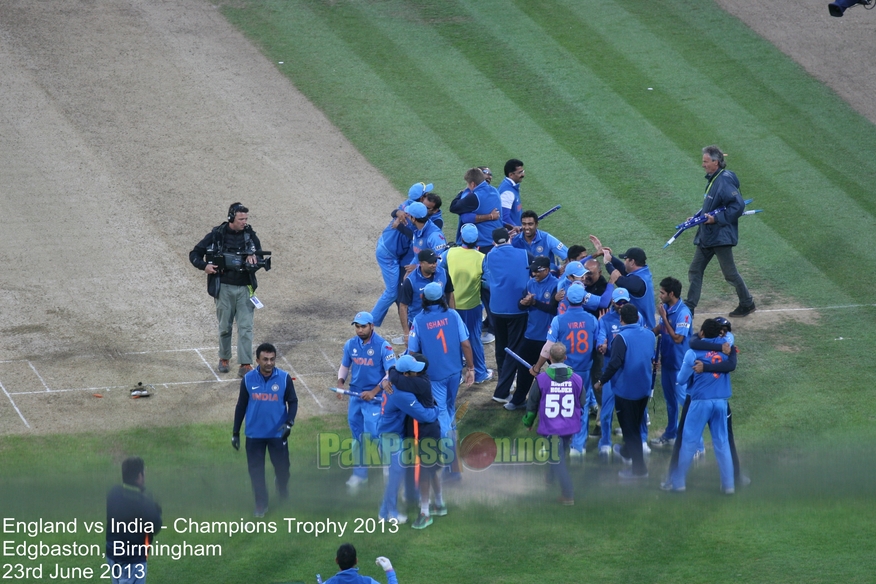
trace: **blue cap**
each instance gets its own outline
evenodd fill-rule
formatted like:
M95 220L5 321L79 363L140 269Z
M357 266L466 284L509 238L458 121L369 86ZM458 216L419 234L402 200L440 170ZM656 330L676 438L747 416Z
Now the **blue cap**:
M479 235L477 227L473 223L468 223L463 225L461 229L461 238L463 242L469 244L473 244L477 242Z
M586 293L583 284L575 281L568 289L566 293L566 298L570 304L577 305L582 303Z
M411 355L404 355L396 360L396 370L403 373L406 372L420 372L425 368L425 363L418 361Z
M564 273L566 276L583 277L588 271L580 261L572 261L566 265Z
M358 324L360 325L373 324L373 318L372 314L366 311L361 311L356 314L351 324Z
M405 212L415 218L420 219L426 218L428 214L428 210L424 204L420 202L414 202L409 204L405 210Z
M417 201L425 194L431 192L433 189L433 184L431 183L427 184L420 182L411 186L408 193L408 197L410 200Z
M614 289L611 300L616 303L619 301L623 300L630 303L630 296L628 292L625 288L619 287Z
M437 282L431 282L424 287L423 292L424 297L428 300L433 301L437 300L443 296L444 294L443 286Z

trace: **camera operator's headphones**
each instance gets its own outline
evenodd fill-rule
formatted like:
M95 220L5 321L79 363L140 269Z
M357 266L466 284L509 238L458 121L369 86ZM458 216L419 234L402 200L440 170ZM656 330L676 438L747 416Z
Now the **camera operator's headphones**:
M231 223L235 220L237 212L240 208L245 207L239 202L231 204L228 210L227 222Z

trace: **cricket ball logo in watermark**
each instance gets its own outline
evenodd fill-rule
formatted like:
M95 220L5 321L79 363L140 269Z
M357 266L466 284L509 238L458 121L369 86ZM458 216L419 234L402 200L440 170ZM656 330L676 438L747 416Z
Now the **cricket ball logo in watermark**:
M374 439L366 432L360 441L334 433L322 433L318 434L317 455L318 468L325 469L335 466L346 469L357 467L381 467L388 466L393 455L398 454L401 466L413 466L417 464L428 466L439 464L445 466L450 465L458 458L465 468L472 471L482 471L494 465L513 465L558 463L560 459L560 440L557 436L545 437L494 438L485 432L478 431L465 435L456 449L452 438L447 437L439 439L427 438L416 440L412 438L402 438L395 434L385 435Z

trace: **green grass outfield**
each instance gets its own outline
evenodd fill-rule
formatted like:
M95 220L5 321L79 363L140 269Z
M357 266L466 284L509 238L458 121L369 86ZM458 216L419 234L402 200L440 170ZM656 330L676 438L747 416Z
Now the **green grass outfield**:
M520 492L492 497L464 485L481 483L483 475L468 474L461 489L448 491L452 513L425 531L344 537L359 548L363 573L382 579L371 558L387 554L405 584L445 582L870 582L876 570L873 454L876 304L874 201L868 190L876 176L876 129L830 91L736 20L703 0L556 1L236 1L222 9L403 194L414 181L431 181L449 204L469 166L489 164L499 178L503 161L512 156L525 160L524 202L540 211L560 202L564 208L541 225L568 244L581 243L593 232L616 250L637 244L647 250L654 275L684 277L693 250L690 233L662 252L673 226L698 208L703 186L700 147L715 142L725 149L747 195L766 213L742 219L737 261L761 309L820 308L804 320L778 316L769 327L740 323L738 337L743 352L734 379L734 423L741 457L754 483L731 498L719 496L713 457L691 473L688 493L674 496L657 489L667 456L654 453L648 486L619 488L614 477L618 468L591 463L575 468L576 506L562 509L539 482L540 468L495 469L497 481ZM231 450L225 425L132 431L118 434L0 438L0 516L27 519L102 521L105 491L117 478L120 459L140 453L148 462L147 480L163 502L166 519L250 521L251 499L243 454ZM223 558L152 558L149 582L313 582L315 572L330 575L339 538L280 533L233 537L179 534L170 529L159 541L222 544ZM355 499L344 493L345 471L315 468L316 433L345 430L341 417L299 423L293 435L294 502L268 517L285 530L282 517L346 521L375 516L381 481L377 479ZM520 434L517 414L469 410L461 434L482 428L495 436ZM730 310L736 300L713 265L707 276L703 299ZM65 567L100 566L100 558L65 558ZM1 564L34 566L39 562L5 555ZM81 542L100 543L101 535L76 534ZM69 543L70 537L39 536L42 542ZM358 209L361 214L386 213L388 209ZM4 533L2 539L21 541L23 535Z

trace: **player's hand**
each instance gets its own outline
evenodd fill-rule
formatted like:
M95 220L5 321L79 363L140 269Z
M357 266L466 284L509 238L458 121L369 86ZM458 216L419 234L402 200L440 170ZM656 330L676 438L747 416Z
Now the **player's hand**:
M233 435L231 441L232 446L235 450L239 451L240 445L240 439L239 435Z
M529 372L533 377L537 377L540 373L540 369L536 369L535 365L534 367L533 365L529 370Z
M294 424L293 422L288 422L285 426L284 432L281 436L282 440L285 441L287 440L291 433L292 428Z
M598 381L594 382L592 387L594 391L594 392L598 392L602 390L603 385L600 381L596 380Z
M722 352L727 355L730 355L731 349L731 345L728 343L724 343L722 346Z
M613 270L611 274L609 281L610 284L615 284L617 281L622 275L620 271L621 270Z
M475 374L473 369L466 369L464 379L464 385L466 388L471 386L474 382L475 378Z
M607 342L605 343L597 346L597 350L602 354L605 355L607 351Z
M369 391L361 392L359 397L365 401L369 401L373 400L376 395L379 392L380 388L379 386Z
M696 360L693 366L693 371L696 373L703 373L703 362L699 360Z
M599 238L592 234L588 236L590 241L595 247L594 255L598 255L602 254L603 247Z
M490 216L490 220L498 220L501 216L499 211L496 207L491 211Z
M705 222L705 224L712 224L716 223L715 217L713 215L709 214L707 214L707 218Z
M558 302L562 301L565 296L565 290L559 290L555 295L554 297Z
M387 557L379 556L381 557L377 557L375 563L379 566L386 572L393 571L393 567L390 561Z

